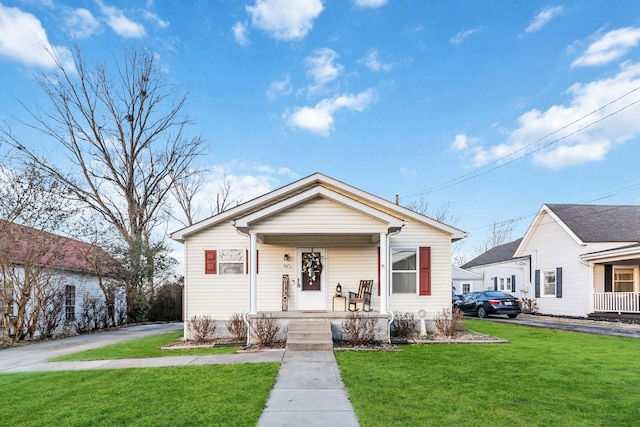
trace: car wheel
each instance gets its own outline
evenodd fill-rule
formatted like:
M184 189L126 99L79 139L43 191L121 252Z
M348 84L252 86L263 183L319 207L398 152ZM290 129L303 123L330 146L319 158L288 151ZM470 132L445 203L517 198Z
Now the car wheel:
M508 314L508 317L511 319L515 319L517 316L517 314Z
M485 318L487 317L487 313L484 307L480 306L477 310L477 314L479 318Z

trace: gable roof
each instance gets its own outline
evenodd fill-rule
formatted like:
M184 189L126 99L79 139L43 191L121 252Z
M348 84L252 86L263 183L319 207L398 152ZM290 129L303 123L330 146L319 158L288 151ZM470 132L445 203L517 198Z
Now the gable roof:
M224 221L233 222L237 221L236 226L243 227L250 221L278 212L300 203L309 195L319 195L389 223L390 230L401 226L404 218L409 218L432 227L450 235L453 241L466 237L466 233L454 227L442 223L404 207L400 206L334 179L320 173L315 173L306 177L265 194L221 213L189 226L171 233L170 238L183 243L188 236ZM324 188L324 190L313 190L318 188Z
M508 261L515 259L514 255L518 247L523 239L521 238L514 241L501 245L495 247L487 251L470 261L461 266L461 268L466 269L476 267L476 266L492 264Z
M96 274L96 269L92 262L101 261L95 256L100 256L105 261L108 257L105 252L94 245L41 230L6 221L0 219L0 257L15 265L23 265L27 264L38 265L46 265L59 270L66 270ZM113 272L113 266L108 268L109 272Z
M547 204L546 206L584 243L607 242L640 242L640 206L630 205L589 205L567 204Z

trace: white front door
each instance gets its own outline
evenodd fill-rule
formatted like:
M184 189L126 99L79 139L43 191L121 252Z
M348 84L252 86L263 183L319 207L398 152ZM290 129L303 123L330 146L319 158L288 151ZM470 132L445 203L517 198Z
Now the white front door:
M326 248L320 248L302 247L297 249L296 255L297 265L297 279L296 283L297 295L297 309L301 311L308 310L326 310L326 283L325 279L326 273Z

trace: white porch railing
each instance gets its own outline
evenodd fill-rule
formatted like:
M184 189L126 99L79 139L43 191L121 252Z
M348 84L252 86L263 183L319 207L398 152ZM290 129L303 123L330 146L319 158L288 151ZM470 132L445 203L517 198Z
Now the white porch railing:
M640 313L640 292L600 292L598 293L594 293L594 312L605 312L628 313Z

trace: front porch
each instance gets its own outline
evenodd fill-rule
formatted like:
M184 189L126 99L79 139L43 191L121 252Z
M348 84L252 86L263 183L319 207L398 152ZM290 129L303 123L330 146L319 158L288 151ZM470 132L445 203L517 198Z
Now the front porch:
M593 312L588 315L589 318L613 320L621 320L634 322L640 322L640 292L597 292L593 294Z

